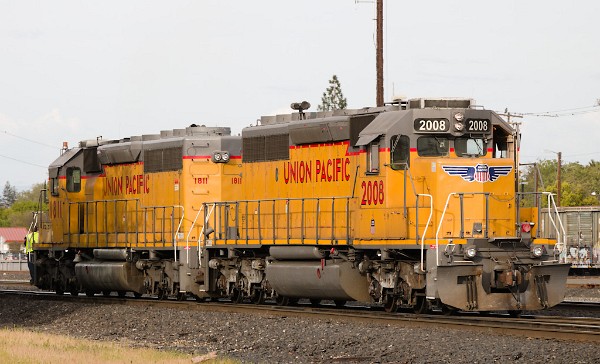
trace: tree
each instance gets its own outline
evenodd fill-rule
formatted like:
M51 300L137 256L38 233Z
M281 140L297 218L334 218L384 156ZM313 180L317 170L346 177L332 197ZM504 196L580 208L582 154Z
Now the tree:
M33 185L31 189L16 194L14 202L8 206L0 206L0 226L5 227L27 227L31 224L33 215L32 213L40 208L39 204L40 200L40 190L45 188L45 184L43 183ZM42 211L47 211L48 207L45 201L41 201L42 205L41 207ZM2 203L4 203L5 197L2 197ZM5 192L7 189L5 186Z
M11 183L7 181L4 188L2 198L0 203L2 206L7 208L11 206L17 199L17 192L15 187L10 184Z
M561 206L583 206L600 205L598 198L600 194L600 163L596 161L592 160L587 165L583 165L577 162L565 163L561 168L561 182L562 186L561 191ZM537 168L539 169L538 184L538 192L545 191L556 194L558 185L557 180L557 169L558 165L556 160L542 160L537 162ZM535 184L535 176L536 172L534 166L528 166L523 172L521 178L524 183L523 186L526 192L533 192ZM542 199L542 206L546 207L545 199Z
M331 80L329 80L329 86L323 94L322 97L321 103L318 107L318 111L326 111L344 109L347 107L347 101L343 94L341 89L341 85L336 75L333 75Z

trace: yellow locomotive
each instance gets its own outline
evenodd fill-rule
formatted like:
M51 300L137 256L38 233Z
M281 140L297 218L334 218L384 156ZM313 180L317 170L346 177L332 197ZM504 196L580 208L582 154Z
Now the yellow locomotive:
M229 128L192 125L187 128L111 141L94 140L81 142L77 148L67 149L49 167L49 211L47 216L39 215L41 227L40 242L36 247L35 284L41 288L76 294L82 290L90 295L115 291L122 295L129 291L138 295L149 293L165 297L173 295L183 297L202 276L198 264L198 239L203 227L201 209L204 202L239 198L241 191L241 140L239 136L231 136Z
M111 292L204 298L230 297L234 302L274 300L281 305L305 298L316 304L325 298L341 305L350 300L382 304L389 311L407 307L421 313L429 309L479 311L544 309L563 300L569 266L557 262L561 243L537 235L538 210L523 206L525 199L518 192L518 133L494 112L475 107L469 99L414 99L383 107L313 113L304 111L301 104L297 113L262 118L259 125L243 129L241 138L229 136L224 128L190 127L185 132L103 143L92 141L65 152L50 168L50 222L42 225L43 243L37 246L37 286L63 292Z

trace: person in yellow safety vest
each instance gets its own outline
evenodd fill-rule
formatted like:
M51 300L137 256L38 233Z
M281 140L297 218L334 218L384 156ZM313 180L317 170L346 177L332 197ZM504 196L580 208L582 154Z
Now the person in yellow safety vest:
M25 252L27 256L28 266L30 273L31 279L31 283L34 283L34 265L33 248L33 244L38 243L39 235L37 227L34 227L32 231L27 234L25 238Z

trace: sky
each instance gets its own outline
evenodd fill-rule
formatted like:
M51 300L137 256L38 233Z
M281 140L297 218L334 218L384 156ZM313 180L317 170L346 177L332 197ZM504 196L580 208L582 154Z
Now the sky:
M375 105L375 3L355 0L254 1L228 0L164 1L62 1L0 0L0 189L8 182L20 191L47 180L47 166L59 156L63 141L73 146L86 139L115 139L202 124L209 126L230 126L235 135L262 116L290 112L289 103L306 100L316 109L332 75L337 74L350 109ZM409 98L430 97L466 97L491 110L528 114L519 119L522 135L521 162L556 158L560 151L565 162L600 160L600 41L599 0L580 0L569 4L553 0L506 1L496 2L468 0L386 1L384 15L384 81L386 102L399 95Z

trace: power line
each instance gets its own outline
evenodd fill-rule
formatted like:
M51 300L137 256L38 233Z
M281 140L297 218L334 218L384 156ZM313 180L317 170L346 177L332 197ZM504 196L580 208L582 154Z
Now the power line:
M600 104L590 106L558 110L554 111L536 112L523 112L525 113L512 112L511 115L516 117L517 115L521 116L540 117L561 117L579 115L600 112Z
M15 161L26 164L38 167L44 168L44 169L48 167L36 164L21 160L11 157L0 154L0 158L1 157Z
M4 131L4 133L13 137L20 139L36 144L51 148L55 150L60 150L60 148L55 146L53 146L40 142L30 139L20 136L7 132L9 131Z

